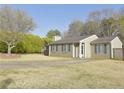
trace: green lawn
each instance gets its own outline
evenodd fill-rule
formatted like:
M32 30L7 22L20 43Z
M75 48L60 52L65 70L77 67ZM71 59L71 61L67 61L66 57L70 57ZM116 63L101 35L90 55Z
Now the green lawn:
M124 63L123 61L105 60L94 60L85 63L71 64L64 65L51 67L43 67L39 68L21 69L4 69L0 70L0 87L3 88L124 88Z

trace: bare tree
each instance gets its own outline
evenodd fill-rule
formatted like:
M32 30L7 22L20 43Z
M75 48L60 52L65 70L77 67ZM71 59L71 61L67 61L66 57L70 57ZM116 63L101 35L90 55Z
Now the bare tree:
M84 25L83 30L81 34L82 35L89 35L96 34L98 29L97 23L96 23L92 21L87 21Z
M102 19L102 15L101 11L94 11L90 13L88 17L88 20L86 21L90 21L95 22L93 21L97 22L100 22Z
M101 12L102 18L103 19L116 18L118 14L117 13L114 9L108 8L107 9L103 9Z
M102 9L104 10L94 11L90 13L87 21L85 25L87 25L83 28L85 28L85 30L91 33L94 33L94 31L97 35L102 36L109 36L113 34L111 33L115 31L112 29L116 29L115 26L116 28L115 21L116 19L117 21L118 13L112 9Z
M100 26L102 18L102 14L101 11L97 11L99 10L95 11L94 11L89 14L87 21L85 25L85 31L87 31L91 33L96 33L94 34L100 33L101 29Z
M5 6L1 8L0 9L0 41L5 42L8 47L8 54L12 54L11 53L12 48L14 48L18 42L22 41L23 37L24 34L28 32L33 30L35 27L36 26L31 17L29 17L26 13L26 12L19 10L13 10L11 7Z
M69 37L80 36L80 35L83 30L83 22L79 20L75 20L77 21L73 21L69 26L69 29L67 33L65 33L66 35L65 36Z

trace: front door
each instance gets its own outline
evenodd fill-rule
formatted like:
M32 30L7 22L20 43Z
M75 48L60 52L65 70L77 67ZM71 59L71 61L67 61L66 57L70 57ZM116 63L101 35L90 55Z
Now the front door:
M81 58L84 58L84 44L82 44L81 47Z

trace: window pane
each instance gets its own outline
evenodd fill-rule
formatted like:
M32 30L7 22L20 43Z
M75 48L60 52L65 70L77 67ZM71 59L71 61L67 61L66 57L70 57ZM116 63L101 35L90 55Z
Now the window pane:
M98 53L100 53L100 44L98 44Z
M71 45L69 43L68 45L68 50L70 53L70 49Z
M107 44L104 44L104 52L106 55L107 51Z
M66 44L64 44L64 50L66 53Z
M55 45L53 45L53 52L55 48Z
M98 55L100 51L100 47L98 43L96 46L96 52Z
M51 46L51 52L52 50L52 44Z
M61 48L63 52L63 45L62 43L61 47L62 45L62 48Z
M58 45L56 45L56 51L58 51Z
M95 52L97 55L97 45L95 43Z
M103 54L104 53L103 48L103 44L100 44L100 53Z

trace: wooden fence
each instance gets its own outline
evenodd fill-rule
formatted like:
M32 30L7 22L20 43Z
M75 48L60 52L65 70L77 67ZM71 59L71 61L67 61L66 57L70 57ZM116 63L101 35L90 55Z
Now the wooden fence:
M124 52L123 48L115 48L114 47L113 52L114 59L124 60Z

